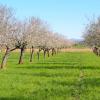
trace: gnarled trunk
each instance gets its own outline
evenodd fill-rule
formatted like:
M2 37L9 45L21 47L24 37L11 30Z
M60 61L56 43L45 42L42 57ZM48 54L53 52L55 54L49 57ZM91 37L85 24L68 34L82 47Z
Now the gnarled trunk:
M2 59L1 65L1 69L3 69L5 67L7 60L8 57L11 51L15 50L16 48L10 50L8 46L6 46L6 51Z
M49 51L50 50L47 51L48 57L50 56Z
M93 54L94 52L97 56L98 54L98 48L96 47L93 48Z
M44 50L44 60L46 56L46 50Z
M30 62L32 62L33 58L34 50L33 45L31 49L33 49L31 51L30 58Z
M42 49L40 47L38 53L37 51L38 61L40 58L40 53Z
M20 53L19 64L23 64L23 60L24 48L19 49L21 50Z
M54 54L54 47L52 50L52 57Z
M57 48L57 55L59 52L59 48Z
M2 59L1 65L1 69L3 69L5 67L9 53L10 53L8 46L6 50L6 51Z
M38 50L37 55L39 61L40 58L40 52Z

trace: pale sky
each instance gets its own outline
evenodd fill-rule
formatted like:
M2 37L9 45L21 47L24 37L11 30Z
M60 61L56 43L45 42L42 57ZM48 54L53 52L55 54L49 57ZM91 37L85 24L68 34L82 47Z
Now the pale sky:
M16 13L16 17L22 20L24 19L32 16L39 17L45 21L47 21L50 25L51 27L54 31L64 35L71 39L81 39L82 37L83 32L85 27L88 22L88 17L90 20L93 16L96 17L100 16L100 0L0 0L0 4L3 4L8 6L14 8Z

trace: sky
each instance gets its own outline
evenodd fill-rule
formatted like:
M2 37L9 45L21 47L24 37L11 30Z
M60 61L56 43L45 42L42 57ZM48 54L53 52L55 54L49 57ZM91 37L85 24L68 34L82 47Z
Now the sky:
M16 16L18 19L22 20L29 17L33 16L38 17L45 21L49 24L51 29L55 32L62 34L70 39L82 39L82 38L84 31L85 27L89 22L90 19L99 17L100 15L100 0L0 0L0 4L3 4L8 6L9 7L14 8Z

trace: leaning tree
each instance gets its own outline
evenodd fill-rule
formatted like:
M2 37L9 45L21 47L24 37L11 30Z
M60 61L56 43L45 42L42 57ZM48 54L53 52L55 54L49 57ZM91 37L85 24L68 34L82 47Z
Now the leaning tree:
M14 26L16 22L15 19L14 15L13 10L5 6L1 5L0 6L0 43L2 46L2 47L6 49L6 51L2 59L1 65L1 69L2 68L5 66L7 58L11 51L15 50L16 49L14 45L15 41L14 36L13 38L13 34L15 30L13 26Z

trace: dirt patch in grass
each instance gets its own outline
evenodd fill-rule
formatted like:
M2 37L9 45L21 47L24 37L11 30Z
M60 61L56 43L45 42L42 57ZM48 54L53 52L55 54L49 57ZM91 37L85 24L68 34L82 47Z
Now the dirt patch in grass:
M65 52L92 52L92 49L88 48L65 48L67 49L63 49L60 51ZM17 49L12 52L21 52L19 51L21 50ZM30 52L30 49L26 49L25 52ZM7 50L3 49L2 52L5 52ZM35 49L35 52L39 51L37 50L39 49Z
M63 49L60 51L67 52L91 52L92 50L88 48L81 48L83 49L79 48L66 48L68 49Z

